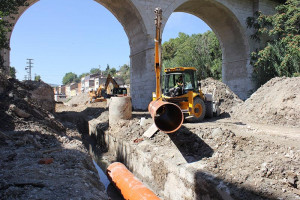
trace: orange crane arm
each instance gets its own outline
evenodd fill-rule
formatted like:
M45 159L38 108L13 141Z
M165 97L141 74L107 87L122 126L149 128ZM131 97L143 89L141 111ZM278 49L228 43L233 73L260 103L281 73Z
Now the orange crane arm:
M103 89L107 90L107 88L110 82L112 83L114 88L119 88L119 86L116 81L112 78L110 74L108 74L105 85L105 88Z
M159 99L161 96L161 88L160 84L161 74L161 35L162 13L162 9L160 8L156 8L154 12L155 14L156 35L155 38L155 64L156 82L156 99Z

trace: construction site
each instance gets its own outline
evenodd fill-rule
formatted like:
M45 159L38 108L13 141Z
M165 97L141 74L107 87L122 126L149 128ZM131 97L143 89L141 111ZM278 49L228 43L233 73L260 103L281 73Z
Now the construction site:
M42 81L22 81L0 74L0 199L95 199L168 200L253 199L257 200L268 199L282 199L293 200L300 199L300 77L274 77L259 88L244 101L231 90L229 86L221 81L210 78L199 80L194 67L186 67L162 68L161 41L162 9L156 7L155 12L154 65L155 87L147 109L134 109L133 98L127 88L119 86L112 76L107 76L105 86L61 101L55 100L53 88ZM112 89L107 88L111 82Z
M153 119L147 111L134 111L128 120L109 121L109 107L106 102L89 103L89 95L76 96L65 104L54 102L52 89L46 83L29 81L22 83L13 79L1 78L0 90L1 94L1 169L1 199L119 199L118 191L109 184L104 174L100 179L93 161L98 164L104 172L110 164L117 161L125 164L132 173L161 199L300 199L300 168L300 161L300 114L300 78L274 78L264 85L243 103L224 83L211 79L202 80L202 90L208 93L215 91L215 100L219 102L221 112L218 117L209 118L197 123L184 123L176 132L168 134L159 130L150 138L142 135L153 123ZM112 97L124 99L131 97Z

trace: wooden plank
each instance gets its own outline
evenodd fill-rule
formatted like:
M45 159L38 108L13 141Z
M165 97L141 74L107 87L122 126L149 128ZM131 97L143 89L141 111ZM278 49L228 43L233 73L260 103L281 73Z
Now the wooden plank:
M154 123L147 129L143 135L144 136L150 138L158 131L158 129Z

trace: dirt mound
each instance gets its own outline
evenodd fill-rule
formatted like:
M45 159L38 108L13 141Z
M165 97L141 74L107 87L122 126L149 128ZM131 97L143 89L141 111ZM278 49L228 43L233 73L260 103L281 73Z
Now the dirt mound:
M71 98L67 103L64 103L69 106L76 105L84 105L88 103L90 99L89 100L89 95L87 93L84 93L80 94Z
M236 107L233 116L237 119L243 119L244 121L255 122L266 124L286 125L300 127L300 77L289 78L285 77L278 77L272 79L262 86L256 92L252 94L250 98L246 100L243 104Z
M31 95L31 99L38 105L42 107L44 109L51 112L54 112L55 108L54 94L53 90L50 85L47 84L41 81L25 81L24 83L27 87L29 90Z
M20 123L26 122L31 120L35 121L39 121L44 124L58 131L66 130L60 122L56 120L52 113L51 113L43 107L51 108L49 107L51 100L49 100L49 104L45 103L49 98L42 96L35 93L39 91L48 87L48 84L43 84L38 83L35 88L31 83L25 84L14 79L3 79L0 84L3 88L3 91L0 95L0 118L3 119L3 123L1 125L2 130L13 130ZM55 109L55 105L53 104L53 105Z
M206 94L208 93L213 94L214 98L215 101L219 102L219 105L221 110L221 114L224 113L231 113L232 108L237 105L242 103L243 101L225 84L217 80L215 80L211 78L208 78L204 80L201 80L201 85L202 91Z
M104 191L104 187L99 181L99 177L91 159L81 139L82 139L77 127L73 124L64 124L56 119L55 115L44 109L37 104L36 97L32 98L37 90L36 96L46 94L42 92L41 88L49 87L41 83L34 83L25 84L15 79L6 79L1 77L0 84L0 155L1 159L0 166L0 193L1 199L74 199L78 198L91 199L108 199Z

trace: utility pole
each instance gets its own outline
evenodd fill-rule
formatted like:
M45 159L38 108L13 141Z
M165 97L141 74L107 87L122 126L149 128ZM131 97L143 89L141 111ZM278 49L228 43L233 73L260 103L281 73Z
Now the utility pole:
M32 61L33 60L35 59L26 59L29 61L27 62L28 66L24 68L26 69L24 70L27 70L28 76L27 75L28 80L32 80L31 77L31 68L33 67L32 64L33 64Z

